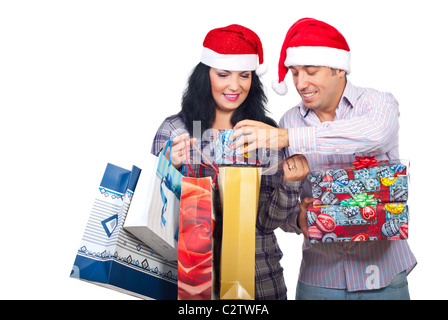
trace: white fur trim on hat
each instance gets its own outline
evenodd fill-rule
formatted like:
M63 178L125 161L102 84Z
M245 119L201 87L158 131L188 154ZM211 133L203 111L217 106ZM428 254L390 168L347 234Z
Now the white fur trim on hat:
M309 65L312 66L324 66L337 69L345 70L348 75L351 71L350 62L350 52L345 50L335 48L327 47L301 46L303 47L289 47L286 51L286 58L284 63L286 67L301 65L305 66Z
M273 81L272 83L272 87L274 91L278 94L282 96L287 94L288 90L288 88L285 81L280 82L280 83L277 81Z
M220 54L210 49L204 47L200 61L205 64L213 68L230 71L253 71L257 69L259 59L257 54L252 54Z

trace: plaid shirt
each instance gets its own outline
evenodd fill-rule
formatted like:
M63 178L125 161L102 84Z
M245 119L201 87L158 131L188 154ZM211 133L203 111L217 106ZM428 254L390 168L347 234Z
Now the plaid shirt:
M283 269L280 264L282 254L273 231L279 227L285 230L289 229L288 220L295 220L297 216L298 199L302 189L300 181L296 182L284 181L281 170L273 174L262 175L259 197L256 231L255 260L255 299L259 300L264 299L272 300L277 299L286 300L286 287L283 276ZM164 143L169 139L188 132L180 115L175 115L166 118L159 128L155 136L152 147L152 153L158 155L162 150ZM207 167L203 167L199 173L200 164L190 161L191 166L196 176L214 176L215 172ZM201 138L201 151L208 149L213 138L206 130ZM199 152L193 148L190 152L193 159L201 159ZM284 152L279 150L277 158L269 157L277 162L284 158ZM267 152L264 156L272 155ZM219 201L218 195L215 200Z

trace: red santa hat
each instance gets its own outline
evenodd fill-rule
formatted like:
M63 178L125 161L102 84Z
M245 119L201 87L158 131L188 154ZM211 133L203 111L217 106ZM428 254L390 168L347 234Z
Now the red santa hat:
M267 68L263 61L263 50L261 42L257 34L251 30L241 25L234 24L226 27L211 30L206 36L203 43L203 50L201 58L201 62L211 67L224 70L233 71L255 71L259 77L267 72Z
M307 66L324 66L337 69L345 70L348 75L350 72L350 49L343 35L336 29L327 23L311 18L302 18L290 27L287 33L281 50L279 62L278 70L279 79L273 83L273 88L276 93L284 96L287 92L287 87L284 80L290 66L302 65Z

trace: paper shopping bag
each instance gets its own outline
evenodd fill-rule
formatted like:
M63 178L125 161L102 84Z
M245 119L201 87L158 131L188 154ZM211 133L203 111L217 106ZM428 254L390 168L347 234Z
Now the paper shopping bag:
M204 178L182 177L182 189L180 207L179 236L178 261L178 300L210 300L215 298L214 286L213 257L213 239L214 225L213 194L212 179L209 177Z
M160 299L177 299L177 264L169 263L159 255L124 229L123 226L141 170L134 166L130 171L116 166L112 164L108 164L105 171L94 202L80 246L77 253L70 277L76 278L107 287L111 289L143 298Z
M169 261L177 261L179 216L182 175L165 157L166 150L171 144L171 139L162 154L158 157L153 155L149 155L142 164L142 171L136 187L135 194L124 225L125 229L133 234L155 251Z
M222 209L222 218L223 222L222 229L221 256L220 285L220 299L255 299L255 230L258 201L261 177L261 169L249 167L219 167L218 182L221 197Z

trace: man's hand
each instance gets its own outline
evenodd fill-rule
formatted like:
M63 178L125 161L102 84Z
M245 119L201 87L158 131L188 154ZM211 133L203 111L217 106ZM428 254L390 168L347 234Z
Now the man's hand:
M298 224L304 236L308 241L309 239L308 227L307 222L307 208L309 204L313 202L314 199L312 198L307 197L301 202L299 206L300 208L300 212L297 219Z
M281 129L273 127L262 122L251 120L242 120L235 125L234 129L235 131L231 138L232 142L242 135L244 136L234 143L233 148L237 149L242 146L245 146L236 152L238 154L243 154L252 152L259 148L272 149L278 150L283 148L289 146L288 129Z

